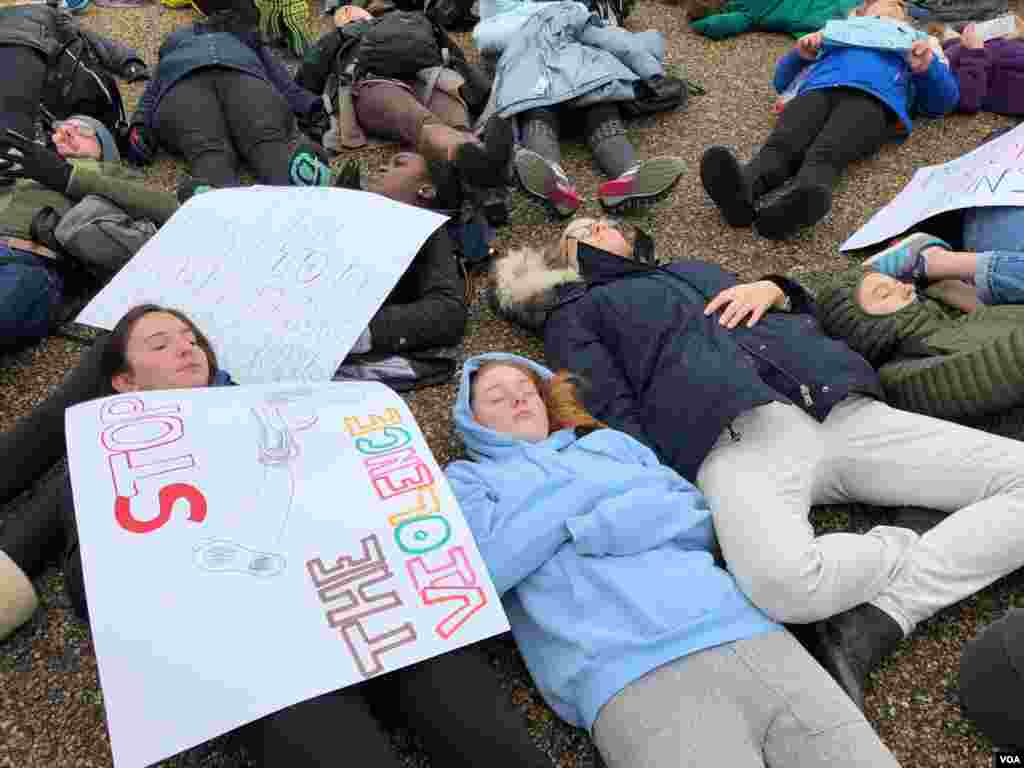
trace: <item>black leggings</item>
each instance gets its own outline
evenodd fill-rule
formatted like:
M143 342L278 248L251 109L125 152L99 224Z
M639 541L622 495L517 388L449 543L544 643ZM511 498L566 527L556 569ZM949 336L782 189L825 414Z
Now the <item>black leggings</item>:
M67 453L64 425L64 411L73 405L96 398L113 394L109 381L104 381L100 374L100 358L109 336L103 336L85 351L79 363L67 375L61 384L28 414L17 421L13 428L0 434L0 456L4 457L0 465L0 504L6 503L28 488Z
M220 67L206 67L196 71L177 82L161 100L156 115L156 128L161 143L186 159L193 176L217 187L238 186L240 159L245 162L261 183L276 185L290 185L289 162L299 140L296 122L284 97L266 80L237 70Z
M0 530L0 547L29 578L34 578L40 574L51 559L61 558L64 575L65 590L78 617L87 621L87 610L71 483L65 467L45 479L24 503L14 510L15 516L7 520Z
M776 187L795 175L800 185L819 185L832 188L849 163L870 156L879 150L891 134L895 117L879 99L865 92L849 88L830 88L809 91L799 95L787 104L770 136L751 163L749 171L756 197Z
M386 725L405 725L412 729L431 758L431 765L449 768L550 768L552 762L532 743L521 715L512 707L507 694L501 688L496 674L476 648L467 648L436 657L348 688L323 695L272 714L241 729L239 735L257 766L305 768L339 765L371 766L375 768L398 768L401 764L391 747Z
M34 139L34 125L45 81L47 68L46 61L42 54L36 50L27 46L17 45L0 45L0 71L8 74L0 78L0 134L9 128L19 132L25 136Z

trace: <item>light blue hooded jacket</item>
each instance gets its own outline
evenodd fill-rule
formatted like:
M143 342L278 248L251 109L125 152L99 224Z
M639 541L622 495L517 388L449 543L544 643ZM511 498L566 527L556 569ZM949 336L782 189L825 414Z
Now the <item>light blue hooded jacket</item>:
M496 432L475 422L470 405L471 375L486 361L507 361L528 365L546 379L553 375L545 368L519 356L493 353L470 358L465 364L454 412L456 426L473 461L455 461L445 471L500 594L518 644L533 677L549 705L567 722L591 729L602 706L620 690L660 665L703 649L781 628L748 602L729 573L715 563L713 553L717 548L710 512L700 492L635 439L614 429L599 429L578 439L572 429L559 430L540 443L532 443Z

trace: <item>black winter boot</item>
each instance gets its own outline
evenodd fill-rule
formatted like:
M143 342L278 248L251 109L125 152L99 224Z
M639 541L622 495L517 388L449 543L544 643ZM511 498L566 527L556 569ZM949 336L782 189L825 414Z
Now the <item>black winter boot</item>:
M712 146L705 151L702 157L700 170L701 180L706 192L719 209L728 224L733 227L749 227L754 222L756 214L752 186L747 178L743 168L730 150L722 146Z
M813 184L797 186L758 211L756 229L759 234L767 239L780 240L798 233L800 229L815 224L827 215L831 207L831 189L826 186Z
M869 674L876 669L884 658L893 651L903 638L903 632L898 623L882 610L870 604L866 603L814 624L816 642L812 654L847 693L862 712L864 707L864 691Z

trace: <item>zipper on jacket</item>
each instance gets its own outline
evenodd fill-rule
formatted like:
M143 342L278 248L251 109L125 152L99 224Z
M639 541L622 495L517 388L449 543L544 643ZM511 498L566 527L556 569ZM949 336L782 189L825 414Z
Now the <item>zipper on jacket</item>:
M739 442L742 438L742 434L736 430L734 428L731 423L727 425L727 429L730 435L730 437L733 443Z
M799 388L805 404L808 408L813 406L814 402L811 395L810 387L805 384L800 384Z

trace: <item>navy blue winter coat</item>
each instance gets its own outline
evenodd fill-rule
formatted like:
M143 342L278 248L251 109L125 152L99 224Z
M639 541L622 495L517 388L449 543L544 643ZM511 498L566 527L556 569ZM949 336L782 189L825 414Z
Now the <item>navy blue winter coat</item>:
M646 266L598 250L579 254L581 282L571 282L557 287L558 302L544 325L545 356L551 368L572 370L589 380L584 399L589 411L612 427L627 432L654 449L661 460L691 481L719 435L744 410L774 401L791 402L822 422L833 406L853 391L881 398L883 393L876 373L866 360L841 342L825 336L815 318L813 300L795 281L771 276L792 300L792 312L768 312L753 328L728 329L718 324L718 315L704 316L704 306L721 291L739 283L734 275L711 263L690 261L658 267Z

